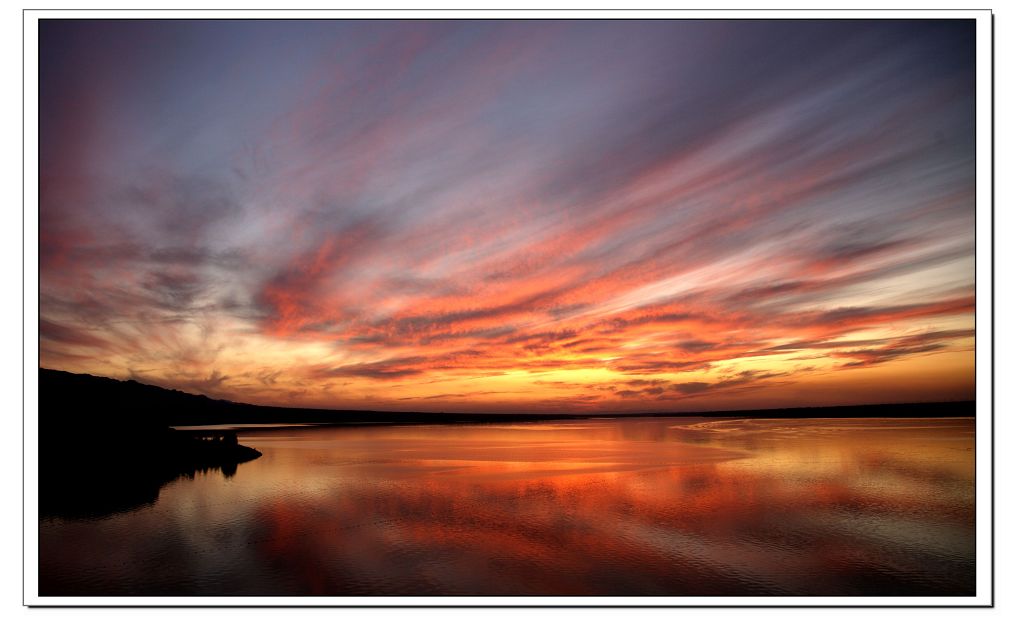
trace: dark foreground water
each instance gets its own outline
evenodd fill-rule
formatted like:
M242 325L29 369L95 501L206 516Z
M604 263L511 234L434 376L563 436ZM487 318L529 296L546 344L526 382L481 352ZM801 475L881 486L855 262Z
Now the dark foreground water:
M156 503L98 519L43 518L40 522L40 594L53 595L974 595L973 420L965 419L702 420L669 418L638 418L495 425L266 429L241 432L240 442L263 451L263 458L241 465L231 477L215 470L163 486Z

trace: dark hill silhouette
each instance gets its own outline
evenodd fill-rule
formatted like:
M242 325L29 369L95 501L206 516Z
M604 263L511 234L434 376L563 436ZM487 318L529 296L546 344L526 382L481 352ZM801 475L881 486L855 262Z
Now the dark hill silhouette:
M122 381L96 376L44 369L40 369L40 419L43 424L53 424L62 428L93 427L98 423L111 427L136 428L163 427L188 423L210 423L222 417L242 413L244 405L168 389L132 381Z
M162 486L180 477L193 477L196 473L217 470L229 476L237 471L237 465L261 456L259 451L237 444L235 434L214 437L172 430L169 426L176 414L215 414L215 409L206 407L229 403L143 384L42 369L40 373L39 408L39 500L41 517L98 517L154 503Z

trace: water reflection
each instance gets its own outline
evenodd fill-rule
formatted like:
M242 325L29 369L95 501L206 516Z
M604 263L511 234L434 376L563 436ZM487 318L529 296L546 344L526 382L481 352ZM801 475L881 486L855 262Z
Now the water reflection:
M222 466L183 470L149 465L118 465L91 462L81 465L72 463L69 467L49 468L40 473L40 515L42 519L59 518L93 520L154 505L163 487L178 479L193 479L196 475L211 472L221 472L227 479L237 472L237 463L230 463Z
M40 585L43 594L380 595L476 594L487 595L950 595L974 593L973 422L968 419L781 421L642 418L533 424L265 430L242 433L239 441L265 453L229 480L212 473L167 485L154 506L97 521L46 520L41 524Z

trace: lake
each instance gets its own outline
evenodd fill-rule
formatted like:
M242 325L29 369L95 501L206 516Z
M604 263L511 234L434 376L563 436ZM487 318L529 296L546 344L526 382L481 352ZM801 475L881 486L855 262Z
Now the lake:
M239 429L239 441L264 453L231 472L209 471L163 485L154 503L98 518L47 517L40 520L40 595L728 595L975 595L974 419L710 419L637 417L487 425L443 425Z

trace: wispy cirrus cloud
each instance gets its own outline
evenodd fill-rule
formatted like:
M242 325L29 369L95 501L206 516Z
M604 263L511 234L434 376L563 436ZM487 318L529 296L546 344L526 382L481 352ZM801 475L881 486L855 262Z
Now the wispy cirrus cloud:
M973 31L965 21L480 21L122 22L47 21L40 30L40 253L42 366L130 377L240 400L324 406L431 409L620 410L835 402L832 389L866 388L854 400L969 395L973 385Z

